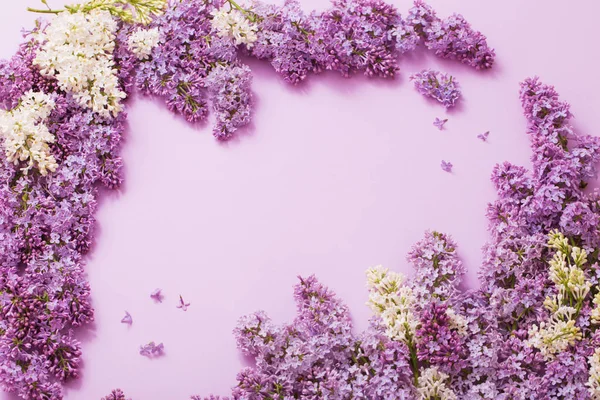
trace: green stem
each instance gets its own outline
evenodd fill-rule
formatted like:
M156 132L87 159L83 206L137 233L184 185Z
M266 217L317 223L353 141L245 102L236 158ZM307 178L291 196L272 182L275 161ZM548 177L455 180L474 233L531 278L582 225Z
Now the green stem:
M27 11L36 13L49 14L58 14L65 10L52 10L36 9L28 7L27 10Z
M235 0L227 0L231 6L232 6L244 14L251 22L255 22L255 18L252 14L235 2Z

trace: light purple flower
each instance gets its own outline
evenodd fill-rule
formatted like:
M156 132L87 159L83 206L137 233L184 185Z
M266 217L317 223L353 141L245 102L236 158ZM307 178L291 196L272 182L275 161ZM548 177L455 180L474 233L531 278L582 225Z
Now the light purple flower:
M441 119L437 117L436 117L433 123L433 125L437 127L439 130L443 130L445 123L449 120L447 119Z
M159 357L163 355L164 353L164 347L163 343L155 344L156 343L152 341L147 344L142 346L140 346L140 355L145 356L149 358Z
M179 302L177 306L176 307L183 310L183 311L187 311L187 310L190 305L190 303L186 303L181 295L179 297Z
M413 74L410 78L414 83L415 88L422 94L427 97L429 97L443 104L446 108L450 108L454 106L460 97L461 93L458 84L454 78L448 74L443 73L429 69L426 69L417 74Z
M442 160L441 163L441 168L446 172L452 172L453 164L450 162L449 162Z
M477 135L477 138L485 142L486 142L490 133L491 132L487 131L483 133Z
M154 290L150 295L151 298L158 302L162 302L162 301L164 297L160 288L158 288Z

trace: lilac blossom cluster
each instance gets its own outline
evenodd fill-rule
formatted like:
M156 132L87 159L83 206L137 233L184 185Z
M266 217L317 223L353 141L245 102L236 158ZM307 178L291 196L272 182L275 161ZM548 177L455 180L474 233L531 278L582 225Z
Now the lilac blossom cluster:
M456 13L445 19L438 18L435 11L431 7L421 0L416 0L408 16L406 23L413 27L418 37L423 39L426 47L434 51L437 56L444 58L454 59L478 69L487 69L492 67L495 56L494 50L488 46L486 38L482 33L475 31L462 15Z
M213 22L213 16L223 4L218 1L188 0L173 3L163 15L155 19L151 26L158 29L160 33L159 45L153 48L148 57L140 62L136 77L136 85L143 93L157 96L164 97L170 110L182 114L190 122L204 121L208 115L210 101L217 118L213 133L218 139L224 140L229 139L238 128L247 124L250 120L252 94L250 89L251 75L249 68L240 62L236 50L236 43L233 37L217 35Z
M367 271L369 305L374 313L370 328L359 334L353 332L346 307L325 287L313 277L301 279L295 290L299 313L291 324L277 326L262 312L241 318L234 332L240 349L255 360L255 365L240 371L231 399L297 398L308 399L521 399L595 399L600 397L600 339L597 328L600 324L599 247L600 193L585 192L586 182L595 175L600 156L600 139L576 133L569 123L571 116L568 104L560 100L554 88L534 78L522 82L520 95L532 145L533 171L507 163L496 165L491 179L498 192L498 199L487 207L491 240L485 246L480 290L464 291L460 286L465 270L456 251L456 244L446 235L430 231L409 253L408 260L416 270L413 279L377 266Z
M249 123L252 109L251 72L241 61L236 48L241 47L250 55L261 60L268 60L285 81L295 84L304 80L308 74L328 70L339 71L344 77L359 71L370 77L392 77L398 72L398 56L415 48L422 41L439 55L446 58L454 58L478 68L490 68L495 54L488 47L484 36L472 29L462 16L455 15L446 20L440 20L432 9L420 1L416 2L405 20L393 6L381 0L333 0L331 8L323 12L304 13L297 0L288 0L281 6L255 1L247 10L228 0L189 0L172 3L166 13L152 22L152 27L160 32L159 46L155 46L141 61L135 84L144 93L164 98L170 110L183 115L190 122L205 121L211 104L216 116L216 123L212 133L221 140L230 139L239 128Z
M132 400L126 398L122 390L118 389L114 389L109 395L102 398L101 400Z
M456 103L460 98L461 94L458 83L453 76L429 69L427 69L411 76L410 78L418 92L425 96L436 100L447 108L454 107Z
M275 69L288 82L297 83L305 79L309 72L317 73L326 70L339 71L343 76L362 71L366 76L393 77L398 71L398 56L416 48L421 41L438 56L456 59L477 68L491 68L494 58L494 51L488 47L485 36L474 30L461 15L456 14L444 20L439 19L432 8L418 0L405 18L392 6L380 0L334 0L330 9L320 13L304 13L296 0L288 0L281 7L257 2L248 11L257 24L258 29L257 38L249 50L253 56L270 61Z

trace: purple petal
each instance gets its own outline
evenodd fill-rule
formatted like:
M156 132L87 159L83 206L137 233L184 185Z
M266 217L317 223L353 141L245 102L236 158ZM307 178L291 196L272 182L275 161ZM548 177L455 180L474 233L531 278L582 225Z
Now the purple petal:
M179 308L183 310L183 311L187 311L188 307L189 307L190 303L186 303L180 294L179 299L179 303L177 306L177 308Z
M478 134L477 137L478 138L483 141L486 142L490 132L488 131L485 132L481 134Z
M152 341L147 344L142 346L140 346L140 352L139 350L140 355L145 356L150 358L157 357L158 357L164 354L164 347L163 343L155 344L156 343Z
M132 318L130 314L126 310L125 313L126 315L122 318L121 323L123 323L131 325L132 323Z
M448 120L449 119L441 119L436 117L433 123L433 125L437 127L440 130L442 130L445 124Z
M453 166L451 162L447 162L443 160L441 162L441 168L446 172L452 172L452 170Z
M163 298L162 292L160 288L156 288L150 295L150 297L154 299L154 300L158 302L162 302Z

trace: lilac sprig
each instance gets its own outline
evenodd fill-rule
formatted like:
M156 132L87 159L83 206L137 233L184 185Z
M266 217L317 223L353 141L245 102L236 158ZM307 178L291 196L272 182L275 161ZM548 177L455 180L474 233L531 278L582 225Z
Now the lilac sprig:
M132 400L126 398L125 395L121 389L114 389L109 395L102 398L101 400Z
M410 78L414 83L415 88L423 95L439 102L447 108L453 107L459 99L461 94L458 83L455 78L447 74L429 69L425 69L419 73L413 74Z

